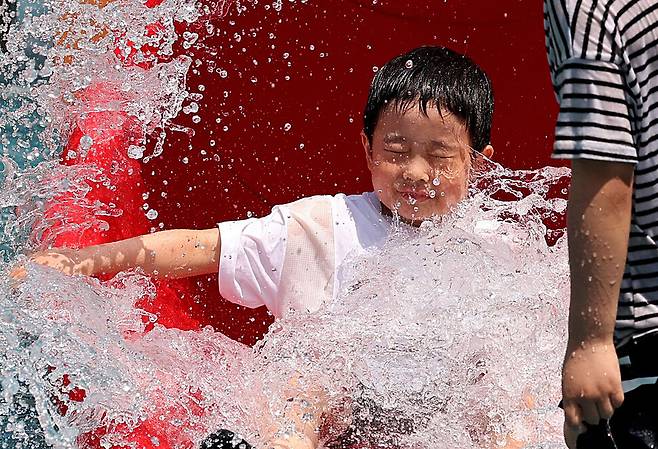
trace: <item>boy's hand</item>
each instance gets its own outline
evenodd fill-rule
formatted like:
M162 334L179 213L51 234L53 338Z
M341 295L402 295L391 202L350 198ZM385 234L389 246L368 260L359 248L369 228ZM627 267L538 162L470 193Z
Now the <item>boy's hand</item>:
M563 405L565 416L565 440L570 448L575 449L575 441L578 435L585 430L583 422L596 426L600 421L609 419L617 408L623 403L624 397L621 382L619 364L613 343L611 342L589 343L578 345L569 345L563 368L562 382L563 398Z
M73 254L72 250L62 248L57 250L50 250L34 254L30 257L30 261L35 263L53 268L67 275L80 274L86 274L86 268L77 262ZM11 270L9 276L17 281L23 280L27 273L24 265L18 265Z

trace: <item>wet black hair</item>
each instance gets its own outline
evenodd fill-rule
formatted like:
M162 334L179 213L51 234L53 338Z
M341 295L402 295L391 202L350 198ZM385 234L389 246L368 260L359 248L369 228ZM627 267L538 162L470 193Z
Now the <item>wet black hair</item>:
M491 126L494 101L491 83L487 75L468 57L444 47L432 47L428 46L414 49L389 61L377 73L372 82L367 103L364 112L364 132L371 144L374 132L382 110L391 105L403 110L417 102L421 111L426 115L428 105L449 111L464 121L474 149L480 151L490 143Z

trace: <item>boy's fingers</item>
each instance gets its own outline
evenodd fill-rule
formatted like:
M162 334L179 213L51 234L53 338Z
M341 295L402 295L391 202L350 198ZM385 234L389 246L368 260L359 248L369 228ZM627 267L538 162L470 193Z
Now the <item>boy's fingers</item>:
M12 268L12 269L9 274L11 278L12 278L17 281L23 280L26 277L27 273L23 265L20 266L16 267Z

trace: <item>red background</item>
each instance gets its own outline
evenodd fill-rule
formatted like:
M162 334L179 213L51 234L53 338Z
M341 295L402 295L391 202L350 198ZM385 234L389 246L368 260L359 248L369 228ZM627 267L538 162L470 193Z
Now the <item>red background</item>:
M445 45L470 56L491 76L496 98L492 139L496 160L510 168L537 168L551 163L549 158L556 107L549 77L544 44L542 2L517 0L496 1L474 0L283 0L280 12L266 2L233 5L225 18L216 13L193 27L201 36L192 48L182 51L194 59L188 79L188 92L204 94L199 102L201 123L193 123L191 114L181 113L174 123L194 129L194 135L169 130L163 155L142 165L148 204L160 213L152 223L166 228L210 228L217 222L264 215L275 205L313 194L356 193L371 189L359 139L361 115L374 69L393 57L420 45ZM232 337L251 344L271 320L263 310L249 311L219 299L216 276L195 281L196 300L189 304L190 314ZM216 28L212 34L206 31L209 24ZM290 130L283 130L286 123L292 124Z

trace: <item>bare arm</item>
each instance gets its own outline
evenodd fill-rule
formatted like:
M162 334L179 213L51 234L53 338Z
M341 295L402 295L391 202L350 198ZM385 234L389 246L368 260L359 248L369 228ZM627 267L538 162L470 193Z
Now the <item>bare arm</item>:
M566 425L582 430L582 421L597 425L600 419L608 419L623 400L618 363L613 343L613 339L618 298L626 260L631 217L633 165L629 164L583 160L577 160L573 162L572 181L569 200L568 221L569 254L571 274L571 298L569 316L569 336L563 372L563 391Z
M181 278L217 272L221 245L219 229L213 228L205 230L172 230L158 232L111 243L98 245L76 250L57 248L35 254L32 259L37 263L50 266L68 274L82 274L91 276L113 274L126 270L139 267L149 274L161 278ZM21 277L16 269L13 277Z
M276 423L270 423L270 429L265 432L273 434L266 446L269 449L314 449L318 447L319 441L319 430L323 414L327 407L326 391L319 385L312 387L300 387L298 373L289 381L290 389L285 395L291 399L290 406L284 411L284 420L294 425L294 432L290 433L286 432L280 436L276 436L278 428Z

